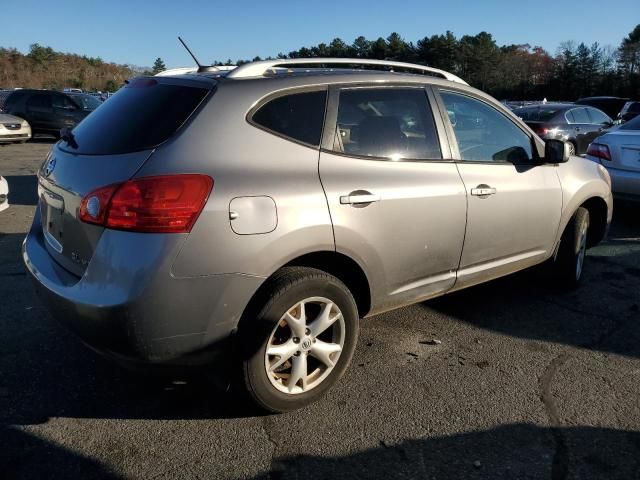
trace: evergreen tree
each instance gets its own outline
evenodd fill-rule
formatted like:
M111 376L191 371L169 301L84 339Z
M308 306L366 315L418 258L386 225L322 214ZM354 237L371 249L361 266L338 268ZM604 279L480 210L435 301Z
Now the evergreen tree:
M152 72L154 75L167 69L163 61L159 56L155 61L152 68Z

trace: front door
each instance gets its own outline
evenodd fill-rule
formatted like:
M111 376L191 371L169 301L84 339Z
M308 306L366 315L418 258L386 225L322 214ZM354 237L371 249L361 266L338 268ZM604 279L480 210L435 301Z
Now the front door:
M442 120L433 116L428 99L428 91L422 86L335 88L331 89L322 151L320 157L320 176L326 195L333 224L337 251L356 259L367 273L372 290L372 313L433 296L453 286L463 244L466 213L466 199L465 190L446 142L441 142L436 124L442 133Z
M460 288L501 276L540 262L551 254L559 226L562 206L562 191L554 165L541 165L534 157L532 138L508 117L492 106L477 98L453 91L439 91L458 150L457 156L459 171L466 187L468 198L467 228L456 288Z

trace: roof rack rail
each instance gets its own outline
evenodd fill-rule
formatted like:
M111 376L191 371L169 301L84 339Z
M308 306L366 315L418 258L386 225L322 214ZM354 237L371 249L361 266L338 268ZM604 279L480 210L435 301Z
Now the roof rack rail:
M277 73L278 69L296 68L296 66L313 65L350 65L373 66L384 67L393 71L393 68L399 68L440 77L447 80L468 85L465 81L458 77L446 71L421 65L402 62L370 59L340 58L323 58L315 57L313 58L279 59L273 60L258 61L245 64L234 69L227 75L227 78L243 78L264 76L270 73Z

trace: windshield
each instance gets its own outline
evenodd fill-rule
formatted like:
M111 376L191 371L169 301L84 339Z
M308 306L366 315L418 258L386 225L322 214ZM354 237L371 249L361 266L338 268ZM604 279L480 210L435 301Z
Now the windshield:
M106 155L127 153L154 148L168 139L189 117L202 101L210 90L196 87L163 83L151 78L138 78L131 81L74 128L73 133L75 142L73 146L63 142L62 147L74 153Z
M72 98L83 110L92 111L99 107L103 103L93 96L86 94L80 95L71 95Z

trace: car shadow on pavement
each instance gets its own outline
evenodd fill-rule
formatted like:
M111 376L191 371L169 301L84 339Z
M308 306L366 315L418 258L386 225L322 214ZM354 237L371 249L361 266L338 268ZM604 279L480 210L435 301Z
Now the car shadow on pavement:
M310 455L282 456L274 455L267 471L254 477L255 480L340 479L358 480L410 478L433 479L501 479L580 478L618 480L637 478L640 471L640 432L592 427L569 427L549 428L526 424L508 424L496 428L451 435L399 441L381 440L379 447L343 456L331 457ZM0 427L0 476L14 480L32 478L90 478L107 479L124 478L116 470L123 458L110 457L108 466L16 427Z
M33 206L37 205L38 196L37 189L37 179L36 175L20 175L18 176L3 176L7 181L9 188L9 201L10 205L20 205Z
M8 480L29 479L66 479L77 478L109 480L122 477L110 472L108 467L102 465L97 461L86 457L48 441L37 437L16 427L7 427L0 425L0 478Z
M550 428L526 424L510 424L488 430L476 431L448 436L395 442L381 440L380 447L343 457L300 456L275 458L268 473L255 477L256 480L280 479L413 479L533 479L550 478L554 479L575 478L604 479L608 480L637 478L640 471L640 432L588 427Z
M622 206L615 209L614 221L607 242L589 251L582 286L572 291L560 291L551 287L549 279L542 268L535 268L422 303L422 307L428 310L435 310L456 320L472 324L477 327L521 338L555 343L618 354L630 357L640 357L640 291L637 287L640 282L640 219L632 208Z

